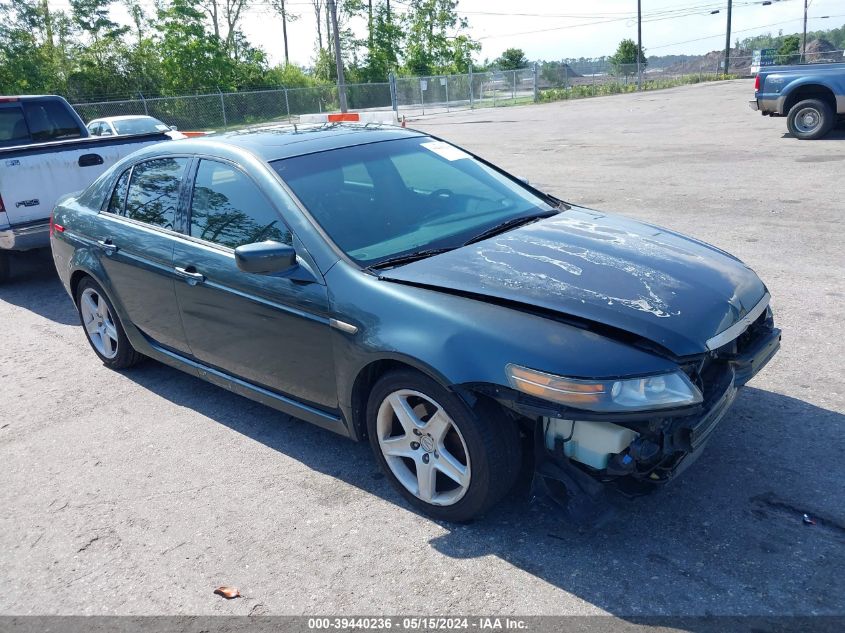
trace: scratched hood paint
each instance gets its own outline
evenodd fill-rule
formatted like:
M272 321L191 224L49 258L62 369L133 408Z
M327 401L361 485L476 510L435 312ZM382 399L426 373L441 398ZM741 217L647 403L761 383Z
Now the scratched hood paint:
M714 247L670 231L621 217L574 207L568 211L472 245L383 272L383 278L522 303L609 325L651 340L679 356L706 352L705 341L735 323L765 295L765 287L755 273L736 258Z

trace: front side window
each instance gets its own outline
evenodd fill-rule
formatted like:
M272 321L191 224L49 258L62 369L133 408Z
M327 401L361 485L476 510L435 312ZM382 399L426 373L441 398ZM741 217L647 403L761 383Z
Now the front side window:
M557 212L550 202L455 147L428 137L414 137L348 147L274 161L271 165L283 179L336 244L350 257L361 265L369 266L428 249L455 248L501 224Z
M159 158L136 164L132 170L124 213L128 218L167 229L174 230L182 180L188 163L188 158Z
M235 167L214 161L202 160L197 171L191 205L191 236L231 248L246 244L269 240L292 244L292 237L276 209L267 201L253 181Z

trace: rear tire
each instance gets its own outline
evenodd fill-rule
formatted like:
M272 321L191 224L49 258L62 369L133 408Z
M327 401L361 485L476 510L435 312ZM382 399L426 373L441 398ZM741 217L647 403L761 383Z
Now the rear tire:
M8 251L0 251L0 284L2 284L9 280L11 274L10 257Z
M808 99L796 103L789 111L787 118L787 126L790 133L797 138L803 140L814 140L825 136L834 126L836 122L836 117L830 105L824 101L815 99Z
M424 374L411 370L401 370L385 374L373 387L367 405L367 427L370 443L380 467L394 486L415 508L436 519L460 522L469 520L487 511L511 490L519 473L521 461L521 441L516 423L508 419L495 403L480 399L471 408L457 395Z
M112 369L126 369L138 363L145 358L133 348L126 335L121 322L111 302L99 284L90 277L85 277L79 284L76 291L76 305L87 340L104 365Z

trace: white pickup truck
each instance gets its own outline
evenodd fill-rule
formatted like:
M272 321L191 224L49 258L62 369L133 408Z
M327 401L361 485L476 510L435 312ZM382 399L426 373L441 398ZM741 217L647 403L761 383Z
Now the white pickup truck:
M24 251L49 246L49 219L56 202L62 195L83 189L110 166L133 151L151 143L170 140L166 134L158 133L112 137L92 137L83 122L66 100L57 96L0 96L0 283L8 279L10 272L10 251Z

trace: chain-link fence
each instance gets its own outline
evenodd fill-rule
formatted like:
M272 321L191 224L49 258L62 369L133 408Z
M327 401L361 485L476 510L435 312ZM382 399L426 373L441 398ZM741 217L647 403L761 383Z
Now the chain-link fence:
M565 99L633 91L639 87L637 64L616 65L606 60L581 60L546 63L523 69L421 77L392 77L385 83L350 84L346 86L348 108L355 111L393 111L399 116L415 116L464 109L520 104L534 101ZM299 115L337 111L339 107L338 89L333 84L301 88L289 88L146 98L142 94L131 100L78 103L74 106L84 120L121 115L150 115L182 130L218 130L283 121L296 121ZM650 89L714 79L724 75L724 54L715 54L661 68L647 65L642 68L642 89ZM759 69L754 64L760 61L749 55L731 55L728 74L739 76L750 76ZM843 61L843 51L807 54L807 62ZM768 58L766 63L794 63L800 58L793 55Z

